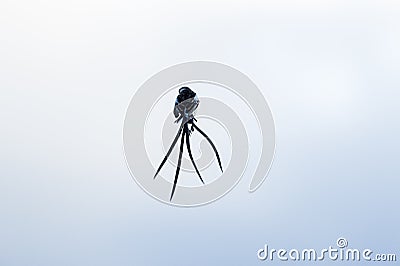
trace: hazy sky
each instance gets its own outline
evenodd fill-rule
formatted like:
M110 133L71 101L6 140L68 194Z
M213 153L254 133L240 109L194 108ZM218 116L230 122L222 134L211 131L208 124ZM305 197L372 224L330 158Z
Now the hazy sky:
M399 253L399 168L400 26L400 5L394 1L110 1L75 0L71 1L1 1L0 6L0 242L0 265L256 265L270 262L258 262L256 251L265 244L278 248L326 248L343 235L354 248L369 248L377 252ZM251 177L248 173L233 191L213 204L197 208L176 208L158 202L142 191L132 179L125 163L122 145L122 133L125 111L134 92L149 77L168 66L193 60L209 60L227 64L245 73L259 86L269 103L276 123L276 156L268 178L257 192L250 194L246 191ZM333 265L345 262L326 262Z

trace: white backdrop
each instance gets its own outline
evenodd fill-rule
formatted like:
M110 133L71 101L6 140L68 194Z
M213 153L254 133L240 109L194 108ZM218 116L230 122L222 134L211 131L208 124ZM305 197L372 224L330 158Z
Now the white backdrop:
M399 112L400 6L397 1L157 1L2 1L0 8L0 265L255 265L269 262L258 262L256 251L267 243L277 248L324 248L335 243L338 237L345 236L351 246L392 253L398 252L400 236L398 228L399 176ZM210 205L191 209L176 208L162 204L145 194L132 179L125 164L122 146L123 119L131 96L145 80L165 67L193 60L209 60L227 64L247 74L262 90L274 114L277 140L276 156L268 178L260 189L251 195L247 192L249 176L224 198Z

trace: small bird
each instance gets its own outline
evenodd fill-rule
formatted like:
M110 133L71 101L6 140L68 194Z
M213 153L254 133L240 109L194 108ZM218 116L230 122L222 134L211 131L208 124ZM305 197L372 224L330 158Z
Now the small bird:
M177 134L170 147L167 153L161 163L154 176L154 180L155 179L171 153L178 140L180 135L182 134L181 139L180 150L179 154L178 163L176 170L174 182L172 190L170 197L170 201L172 200L176 187L180 170L185 139L186 137L186 145L190 159L201 181L204 185L204 182L196 165L192 155L190 144L190 136L192 132L196 129L199 133L205 137L213 149L219 164L221 171L223 171L221 162L220 157L216 148L214 144L211 140L194 122L198 122L194 116L194 114L199 105L200 102L195 92L188 87L182 87L179 89L179 93L176 98L173 113L176 119L175 123L182 121ZM188 124L192 127L189 130Z

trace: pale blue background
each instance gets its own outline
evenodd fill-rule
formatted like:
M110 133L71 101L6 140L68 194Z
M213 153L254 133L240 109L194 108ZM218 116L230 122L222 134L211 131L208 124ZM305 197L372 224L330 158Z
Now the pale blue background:
M0 265L268 265L272 262L258 262L255 252L266 243L275 248L324 248L334 244L338 236L346 237L351 247L400 255L399 177L400 17L400 5L395 1L264 1L109 1L4 1L0 2L0 254ZM178 208L164 205L145 194L132 179L125 164L122 146L123 119L130 99L138 86L153 74L170 65L193 60L210 60L228 64L247 74L261 88L273 111L276 124L277 142L276 157L268 179L255 194L247 194L249 175L229 195L212 204L198 208ZM342 262L326 262L333 265L346 264Z

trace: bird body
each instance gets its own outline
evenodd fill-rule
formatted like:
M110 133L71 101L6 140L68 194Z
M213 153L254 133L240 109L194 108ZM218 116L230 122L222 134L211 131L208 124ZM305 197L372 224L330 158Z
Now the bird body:
M203 180L193 158L190 145L190 136L192 132L196 129L199 133L204 136L213 149L217 158L221 172L222 168L221 161L219 155L215 146L211 140L199 127L195 125L194 121L197 121L194 116L194 114L200 102L195 92L187 87L183 87L179 89L179 94L176 99L174 108L173 112L176 119L175 124L182 120L181 125L179 128L178 132L162 162L161 163L154 176L155 179L156 177L168 158L181 135L181 139L180 148L178 162L176 170L174 182L170 198L172 200L176 187L180 170L185 139L188 153L194 167L202 183L204 184ZM188 124L191 124L191 129L189 129Z

